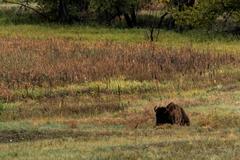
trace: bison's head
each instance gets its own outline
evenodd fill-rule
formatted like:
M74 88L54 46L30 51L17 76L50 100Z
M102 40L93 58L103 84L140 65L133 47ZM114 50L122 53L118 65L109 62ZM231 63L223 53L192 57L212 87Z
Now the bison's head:
M165 108L167 107L160 107L156 106L154 109L154 110L156 114L156 125L160 125L165 123L169 123L169 114L167 109Z

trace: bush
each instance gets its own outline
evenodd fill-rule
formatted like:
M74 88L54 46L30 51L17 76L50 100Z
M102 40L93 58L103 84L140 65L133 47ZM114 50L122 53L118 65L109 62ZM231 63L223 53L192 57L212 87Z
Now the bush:
M236 0L217 0L213 1L209 0L202 0L197 3L194 7L184 7L184 9L180 11L176 9L174 10L173 11L176 22L179 26L183 26L186 27L186 26L206 28L212 30L212 29L217 30L227 30L236 28L236 26L240 25L240 3Z

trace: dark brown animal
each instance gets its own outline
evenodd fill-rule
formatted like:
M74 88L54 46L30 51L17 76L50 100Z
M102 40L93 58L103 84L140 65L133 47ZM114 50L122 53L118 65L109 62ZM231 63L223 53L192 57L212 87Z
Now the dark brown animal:
M189 118L183 109L183 108L173 103L169 103L166 107L158 107L156 106L154 110L156 113L156 125L169 124L175 124L183 126L185 125L189 126L190 125L190 121Z

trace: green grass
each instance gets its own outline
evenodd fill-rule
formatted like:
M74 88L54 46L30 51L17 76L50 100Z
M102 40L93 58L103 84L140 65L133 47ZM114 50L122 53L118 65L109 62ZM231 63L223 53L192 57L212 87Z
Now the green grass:
M191 115L192 125L188 127L167 126L156 128L153 121L147 122L142 122L145 124L140 124L138 128L131 127L131 123L136 123L132 119L129 125L121 125L111 124L112 120L121 118L121 114L114 116L111 114L106 114L99 116L86 119L70 119L62 118L58 120L49 118L46 120L35 121L29 120L25 121L0 123L0 131L15 131L18 135L20 139L22 131L26 132L30 135L35 133L49 136L45 139L34 139L31 141L22 139L20 142L16 143L10 138L10 143L0 143L0 157L2 160L13 159L26 159L28 160L37 159L109 159L174 159L178 160L185 159L227 159L234 160L239 157L240 149L240 143L239 139L240 135L239 125L240 125L239 113L231 113L236 106L226 105L217 106L207 105L193 106L195 107L186 108L187 112ZM73 129L70 124L76 121L78 125ZM104 122L100 123L104 118L109 120ZM98 118L93 123L90 119ZM67 134L70 130L73 133ZM129 120L131 117L127 117Z
M146 29L120 29L108 28L100 26L83 26L79 25L69 26L65 26L49 24L35 25L0 25L0 36L9 37L23 37L33 39L63 38L68 39L79 41L88 41L92 42L103 41L113 41L125 43L136 43L147 42L146 36ZM197 31L190 31L183 33L178 33L171 31L161 31L157 44L161 46L178 48L183 47L192 47L201 50L211 50L223 52L239 52L240 50L239 46L240 42L236 37L229 35L210 33L209 35L203 31L195 30Z
M31 13L25 12L21 14L17 15L16 5L6 4L0 4L0 36L9 37L23 37L33 39L63 38L68 39L79 41L88 41L92 42L101 41L114 41L126 43L140 43L148 41L146 37L148 29L138 28L131 29L123 28L118 28L108 27L96 24L84 25L62 25L46 23L39 21L37 16ZM212 50L224 52L240 52L239 44L240 45L239 37L233 35L221 33L217 33L201 30L194 30L181 33L177 33L173 31L169 31L161 30L157 43L157 44L166 47L191 47L202 50Z
M9 122L0 122L0 131L13 130L17 131L24 130L31 130L33 127L31 123L26 121L19 121L21 122L17 121L11 121Z
M238 140L239 133L235 130L216 132L215 131L205 132L194 130L189 131L186 129L177 129L171 135L171 130L162 130L150 130L156 134L145 135L143 131L136 131L132 136L108 137L97 138L89 136L88 139L84 139L80 138L76 139L68 138L48 140L29 142L24 142L12 144L0 144L0 155L1 159L29 159L27 160L36 159L114 159L174 159L178 160L183 159L225 159L236 160L239 156L240 149L240 144ZM134 134L142 134L142 135L135 136Z

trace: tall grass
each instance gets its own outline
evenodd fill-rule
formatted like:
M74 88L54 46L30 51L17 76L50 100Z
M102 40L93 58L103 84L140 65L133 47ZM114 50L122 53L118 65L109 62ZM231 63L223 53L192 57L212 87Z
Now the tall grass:
M62 85L91 82L94 81L108 81L112 79L134 80L139 82L148 81L155 81L160 82L171 81L175 81L179 82L179 86L188 86L191 82L198 86L206 86L215 83L225 83L238 81L238 72L232 72L230 78L230 74L225 68L226 65L231 68L240 66L240 58L238 54L230 53L220 54L210 51L200 51L186 47L179 49L160 47L154 44L146 43L135 44L117 43L109 41L92 43L90 42L75 42L70 40L64 39L31 40L17 37L19 38L1 38L0 48L1 52L0 57L0 81L2 90L1 95L4 99L10 99L14 92L10 89L25 89L26 95L30 94L30 89L34 92L33 90L38 87L48 88L51 93L56 86Z
M179 50L168 48L163 48L150 44L122 44L110 42L96 43L77 43L63 39L35 40L31 40L19 38L13 39L8 39L2 38L0 47L1 53L0 67L1 81L2 83L6 83L9 87L13 87L25 84L26 85L35 85L40 86L46 83L53 85L57 83L68 83L92 81L114 78L115 77L124 77L128 79L143 81L144 80L168 80L180 75L198 75L197 77L203 76L210 72L212 73L224 65L230 65L239 66L239 56L231 53L221 54L213 53L210 51L202 52L189 48L183 48Z

